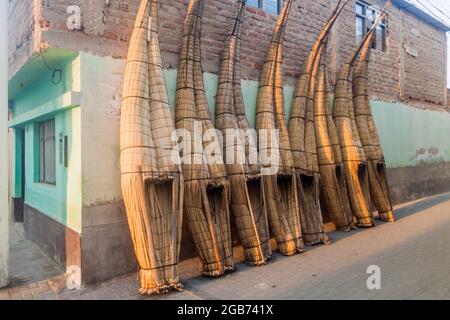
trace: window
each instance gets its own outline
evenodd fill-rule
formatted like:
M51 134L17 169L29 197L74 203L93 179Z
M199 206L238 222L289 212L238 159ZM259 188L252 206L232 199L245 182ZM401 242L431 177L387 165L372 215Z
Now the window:
M248 0L247 3L248 5L263 9L268 12L274 14L278 14L281 12L283 4L283 0Z
M49 184L56 184L55 170L56 172L56 165L55 134L55 120L53 119L39 124L39 182Z
M371 28L377 17L380 11L378 9L374 8L363 2L357 1L356 4L356 39L357 43L360 43L364 37ZM387 22L384 18L377 28L373 43L372 48L385 52L387 47Z

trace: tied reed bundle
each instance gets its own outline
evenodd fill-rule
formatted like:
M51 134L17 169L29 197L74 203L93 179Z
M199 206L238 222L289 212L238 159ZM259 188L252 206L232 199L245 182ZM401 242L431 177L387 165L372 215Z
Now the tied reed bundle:
M289 128L296 171L299 178L299 194L303 207L301 220L304 234L305 242L313 244L321 243L328 243L328 239L323 230L323 222L319 202L319 177L322 191L321 195L324 205L323 210L328 212L338 229L349 230L352 224L352 220L348 202L345 195L346 191L345 183L341 171L341 154L336 132L331 116L323 116L324 122L314 123L314 97L317 74L325 42L335 22L347 4L348 1L339 1L336 7L312 48L303 65L301 74L298 82L289 120Z
M180 53L177 84L176 105L176 128L188 135L181 137L180 141L183 145L182 155L185 186L184 213L198 253L203 263L203 275L212 277L223 275L226 271L235 271L232 248L229 207L230 190L218 137L214 129L205 94L201 64L201 22L204 4L204 0L191 0L189 5ZM202 149L195 141L201 141Z
M310 91L307 107L307 120L312 121L314 126L317 144L317 149L319 168L321 177L322 199L325 205L324 209L329 215L338 230L349 231L353 226L353 220L347 196L347 186L345 182L342 165L342 154L341 154L335 126L329 114L322 115L318 110L318 105L326 105L318 99L330 99L323 95L318 96L314 100L314 95L319 68L320 60L320 55L315 62L314 70L311 78ZM308 109L313 109L310 105L314 105L314 111L309 113L314 114L314 121L308 115ZM325 70L321 76L325 77ZM314 113L318 114L317 118Z
M125 71L120 130L121 162L121 186L126 209L127 217L136 256L140 267L140 294L166 293L172 290L180 290L182 286L179 281L178 270L178 260L181 236L183 197L183 180L180 167L174 164L173 158L178 156L175 145L171 142L171 136L174 131L174 126L169 106L158 39L157 24L158 0L142 0L139 9L130 43Z
M356 65L356 69L353 81L353 88L354 110L356 124L362 144L367 160L368 176L371 198L379 214L380 219L389 222L395 221L395 218L391 202L386 171L385 158L380 143L378 134L371 110L369 91L368 69L370 62L370 48L374 34L372 31L368 40L363 47L358 61ZM381 21L386 15L382 13L378 20ZM388 2L383 12L390 3Z
M333 115L339 138L342 152L345 178L347 183L349 200L353 215L356 218L358 227L373 227L373 219L370 204L370 196L368 193L368 179L366 163L364 153L360 153L361 145L358 134L354 130L354 121L351 120L350 111L352 101L348 78L347 74L348 66L344 65L339 74L335 90L334 106Z
M351 75L353 63L364 47L371 44L372 35L378 24L374 24L372 28L367 34L359 47L356 48L348 62L343 65L339 73L335 89L333 117L336 125L342 152L345 176L347 184L349 201L351 206L352 212L357 221L357 227L370 227L374 226L369 189L369 182L366 159L357 128L354 115L353 104L352 81Z
M240 80L240 45L243 19L245 14L246 0L238 0L233 24L226 44L219 76L219 83L216 101L216 127L222 131L224 138L223 151L226 156L233 156L232 163L226 165L231 188L231 200L230 204L241 243L242 243L247 264L255 266L265 265L271 256L270 239L266 209L264 204L262 180L260 174L261 168L258 164L250 163L249 152L257 152L255 140L250 134L250 127L244 111ZM238 109L240 115L237 115L236 109Z
M287 0L279 17L260 77L257 101L256 120L256 126L261 138L261 133L265 133L266 145L259 148L260 153L272 157L279 157L279 166L272 163L262 163L270 173L263 176L265 199L270 226L278 244L279 251L285 255L291 255L304 251L304 243L302 238L297 191L297 186L288 132L286 124L284 108L284 100L282 82L283 40L288 17L292 6L293 0ZM279 139L272 137L277 129L279 133Z

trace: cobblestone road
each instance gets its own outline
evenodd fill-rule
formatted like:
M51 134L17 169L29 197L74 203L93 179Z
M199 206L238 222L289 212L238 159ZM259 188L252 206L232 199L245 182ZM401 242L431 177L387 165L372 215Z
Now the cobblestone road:
M346 234L336 232L330 233L333 245L309 248L305 254L289 257L283 257L277 254L269 265L258 268L251 268L239 263L237 273L215 280L200 277L197 269L198 261L194 259L182 263L181 270L185 291L180 293L150 298L151 299L450 299L450 194L443 194L403 205L395 209L399 220L395 223L388 224L379 222L377 227L366 230L359 230ZM0 290L0 299L145 299L136 295L137 287L136 275L129 275L74 291L60 291L64 280L63 276L57 274L54 278L13 286L12 288ZM369 265L378 265L381 269L381 290L367 290L366 281L369 276L366 272ZM56 268L48 272L57 272Z

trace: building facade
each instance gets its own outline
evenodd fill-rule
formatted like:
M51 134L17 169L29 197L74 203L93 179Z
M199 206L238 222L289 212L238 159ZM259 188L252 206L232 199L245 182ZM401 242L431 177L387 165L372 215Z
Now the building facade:
M119 166L119 128L122 82L127 47L139 0L112 0L108 1L76 0L70 2L63 0L11 0L9 4L10 27L9 44L9 94L11 117L9 125L13 132L12 161L12 194L15 219L24 221L26 234L64 267L81 267L83 281L90 283L137 270L121 196ZM447 138L450 131L446 82L446 26L402 0L396 0L389 10L389 15L377 32L370 71L372 105L387 163L392 196L396 203L450 190L450 145ZM246 112L251 124L255 125L255 108L259 75L281 5L281 0L249 1L243 30L242 53L242 83ZM294 4L286 32L284 65L286 109L288 115L301 65L337 1L333 0L297 0ZM369 26L375 13L384 5L384 0L350 1L333 30L326 55L332 81ZM206 0L202 40L204 77L209 104L213 114L220 60L234 4L234 0ZM160 0L160 41L170 102L174 106L178 53L188 1ZM192 248L189 239L184 239L182 256L192 255Z

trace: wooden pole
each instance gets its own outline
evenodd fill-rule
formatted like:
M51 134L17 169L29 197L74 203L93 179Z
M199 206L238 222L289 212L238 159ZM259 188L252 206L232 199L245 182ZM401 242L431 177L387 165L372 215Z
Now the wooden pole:
M8 1L0 1L0 43L4 45L0 45L0 287L6 286L9 282L9 219L10 213L9 196L8 161L9 157L8 128L8 94L7 90L8 72L8 42L8 33L7 29L8 19Z

